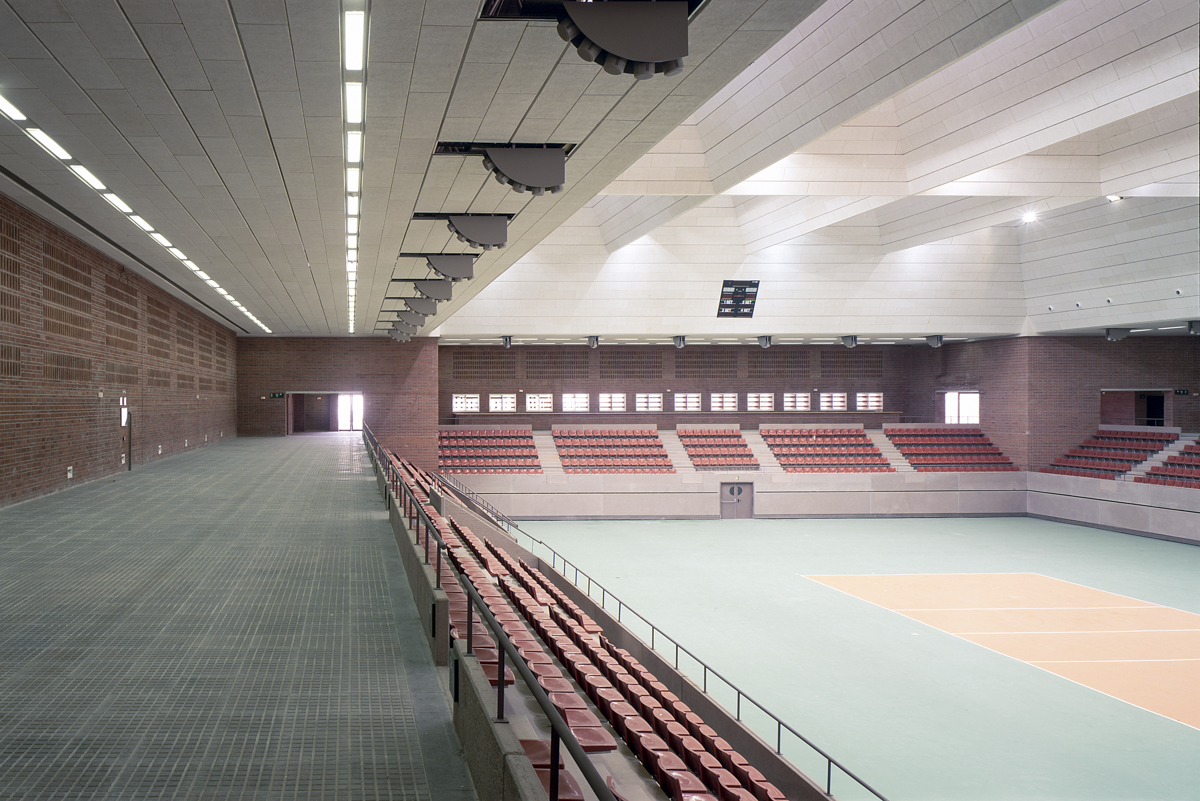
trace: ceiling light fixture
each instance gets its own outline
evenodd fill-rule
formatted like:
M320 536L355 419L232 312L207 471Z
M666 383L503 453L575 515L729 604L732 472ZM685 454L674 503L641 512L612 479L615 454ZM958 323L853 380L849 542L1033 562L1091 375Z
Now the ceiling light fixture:
M105 185L93 174L85 167L79 164L73 164L69 167L77 176L94 189L102 191L106 189Z
M1026 224L1035 222L1038 218L1036 212L1032 211L1026 211L1022 216L1022 221Z
M6 117L15 122L27 120L26 116L1 95L0 97L0 113L3 113Z
M365 11L353 11L344 13L344 62L346 71L359 71L363 69L365 37Z
M1123 199L1122 196L1116 195L1107 195L1106 198L1109 201L1114 203Z
M112 193L107 193L102 195L108 202L124 214L132 214L132 209L120 197Z
M347 192L358 193L360 190L360 182L361 170L358 168L347 168L346 173Z
M362 82L345 82L346 112L346 122L352 124L361 124L363 117L363 86Z
M352 131L347 133L347 154L346 158L348 163L358 163L361 161L362 149L362 133L358 131Z
M72 160L71 155L46 133L40 129L36 128L26 128L26 133L37 141L56 157L62 160Z
M688 3L681 0L661 0L651 3L595 3L564 0L563 9L567 16L560 21L557 28L560 37L574 46L579 57L588 62L601 64L605 72L613 75L632 74L639 80L649 79L658 72L670 78L683 70L683 57L688 56Z

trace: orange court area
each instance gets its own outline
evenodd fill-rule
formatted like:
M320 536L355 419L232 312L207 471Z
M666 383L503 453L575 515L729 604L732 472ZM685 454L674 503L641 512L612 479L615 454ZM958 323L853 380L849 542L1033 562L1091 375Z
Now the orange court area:
M846 593L1192 727L1200 727L1200 615L1037 574L1013 573L1009 574L939 574L808 576L814 581Z

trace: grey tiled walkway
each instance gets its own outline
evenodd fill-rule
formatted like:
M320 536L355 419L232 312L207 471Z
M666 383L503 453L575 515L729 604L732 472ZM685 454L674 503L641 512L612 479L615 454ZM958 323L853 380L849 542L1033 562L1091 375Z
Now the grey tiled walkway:
M365 451L359 436L327 434L273 439L232 440L141 468L131 475L82 486L0 511L0 799L275 798L471 801L475 798L450 721L445 696L430 660Z

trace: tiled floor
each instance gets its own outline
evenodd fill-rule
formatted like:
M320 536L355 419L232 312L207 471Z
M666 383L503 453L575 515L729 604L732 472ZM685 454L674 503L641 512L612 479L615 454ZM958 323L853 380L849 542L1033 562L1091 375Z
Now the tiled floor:
M390 799L472 801L475 797L451 723L442 685L434 671L360 436L316 433L286 438L233 440L146 466L134 472L0 510L0 799L91 798Z

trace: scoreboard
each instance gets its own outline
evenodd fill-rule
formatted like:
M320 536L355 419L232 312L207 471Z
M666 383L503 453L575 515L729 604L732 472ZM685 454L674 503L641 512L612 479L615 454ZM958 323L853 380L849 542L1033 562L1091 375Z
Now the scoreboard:
M759 281L744 281L724 280L716 317L753 317L754 309L759 285Z

